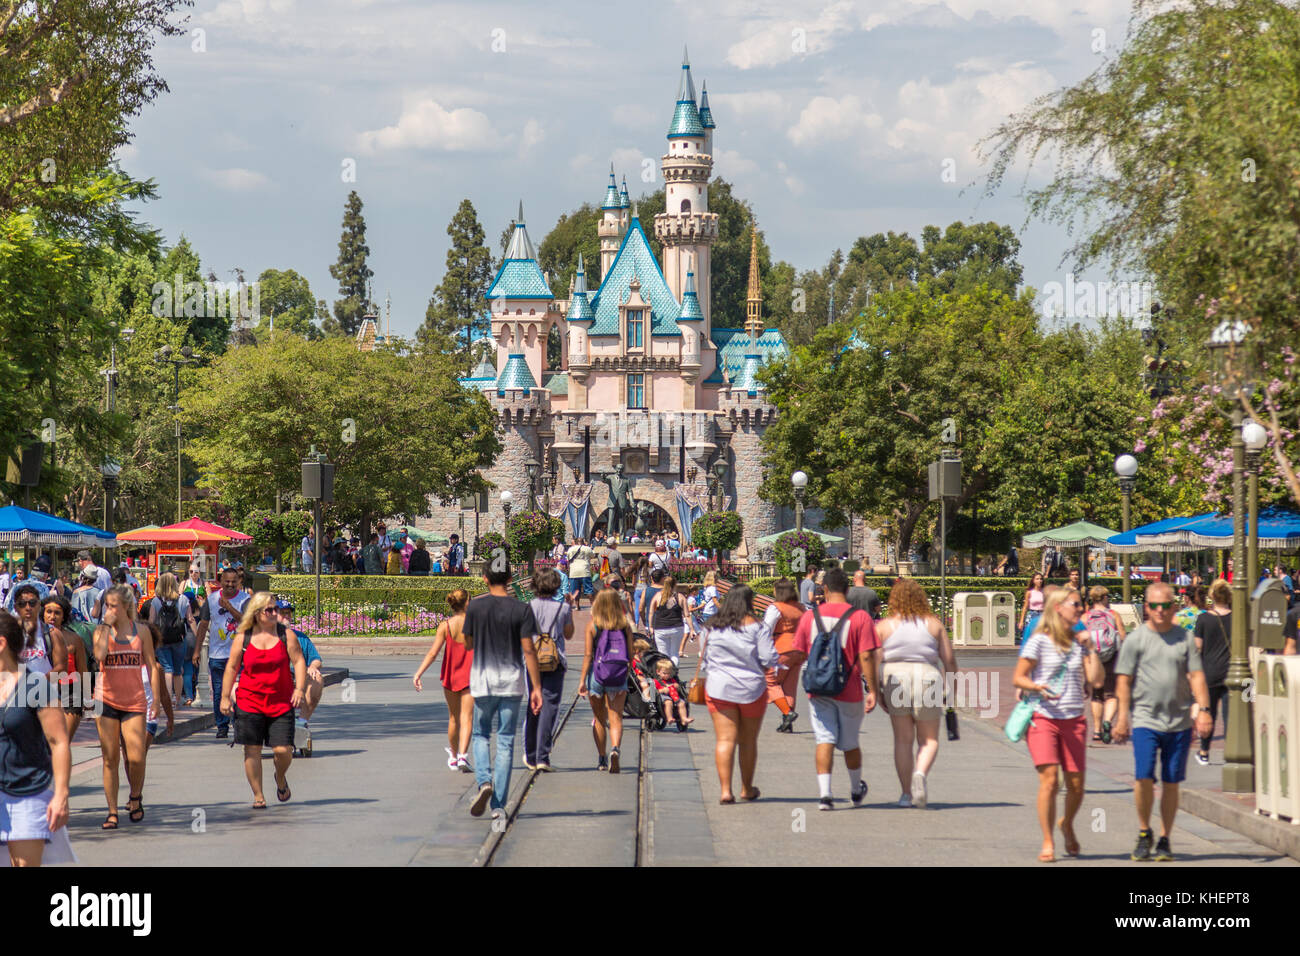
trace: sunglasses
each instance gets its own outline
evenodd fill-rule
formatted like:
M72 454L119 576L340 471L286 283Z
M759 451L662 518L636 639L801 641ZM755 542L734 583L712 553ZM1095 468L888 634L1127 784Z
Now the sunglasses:
M32 598L27 600L21 600L16 602L16 606L21 608L24 607L36 607L40 602Z
M1167 610L1175 607L1175 603L1171 601L1167 602L1148 602L1147 607L1154 610Z

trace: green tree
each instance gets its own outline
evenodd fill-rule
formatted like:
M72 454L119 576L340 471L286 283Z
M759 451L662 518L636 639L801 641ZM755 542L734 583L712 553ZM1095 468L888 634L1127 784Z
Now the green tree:
M200 430L188 451L201 472L200 486L214 488L237 515L273 504L274 490L299 486L301 460L313 444L336 464L335 501L329 508L329 520L364 529L373 516L416 516L427 512L430 495L444 504L487 487L477 470L489 466L500 448L494 413L483 396L460 387L456 357L429 353L405 356L387 347L364 353L347 339L331 338L313 343L294 338L276 344L276 348L235 348L198 373L196 384L182 394L183 416ZM350 418L352 442L344 440Z
M260 306L262 317L258 330L258 339L269 338L272 330L293 334L309 339L319 339L324 335L315 322L318 307L317 300L313 296L307 279L294 270L265 269L258 278Z
M765 478L760 493L768 500L792 504L789 474L798 469L809 473L808 495L824 509L830 523L843 523L850 512L878 520L892 520L901 554L905 553L928 504L927 464L938 457L942 419L956 418L965 448L978 448L989 425L988 413L1024 374L1038 334L1030 297L1015 298L981 285L968 294L940 295L924 284L880 292L855 324L836 324L817 332L812 345L796 347L787 361L771 364L762 374L779 415L763 439ZM988 488L994 476L983 462L964 471L965 494L958 504Z
M362 213L363 203L357 192L353 190L349 193L342 222L342 234L339 244L338 262L330 267L330 275L339 282L339 299L334 302L334 320L325 331L334 335L355 336L369 305L369 280L374 274L366 263L370 251L365 241L366 226Z
M538 263L550 275L552 291L561 298L567 298L571 281L576 274L579 252L583 255L588 290L598 289L601 276L601 266L599 240L597 228L603 214L599 208L588 203L571 213L563 214L538 247Z
M492 254L485 244L485 234L470 199L463 199L446 229L451 241L446 257L446 269L442 282L435 290L427 308L425 321L416 335L424 347L444 351L453 351L458 341L462 343L466 367L471 367L470 346L475 332L487 329L485 296L492 283L494 275Z
M107 167L115 150L131 141L129 120L168 88L151 60L156 38L183 33L171 15L190 4L189 0L124 0L114 3L86 0L33 3L14 0L0 5L0 214L26 207L59 208L68 214L93 216L97 198L52 185L74 183Z
M732 550L740 544L743 536L743 519L734 511L715 511L705 513L693 522L691 528L691 543L714 552L715 562L720 566L722 552Z

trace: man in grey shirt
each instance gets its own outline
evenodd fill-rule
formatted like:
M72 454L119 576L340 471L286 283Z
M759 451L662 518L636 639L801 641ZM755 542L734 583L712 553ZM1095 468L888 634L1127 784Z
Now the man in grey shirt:
M846 601L856 609L863 611L876 620L880 620L880 612L882 603L876 591L866 585L864 570L854 571L853 582L846 595Z
M816 584L816 575L817 571L816 567L809 567L806 572L804 579L799 583L799 599L801 604L806 608L811 608L813 601L813 597Z
M1138 842L1130 858L1138 862L1152 859L1151 813L1154 802L1154 782L1157 751L1161 762L1161 806L1162 834L1154 849L1157 862L1173 860L1169 838L1179 806L1179 785L1185 778L1194 722L1197 735L1205 736L1212 732L1208 687L1193 636L1172 622L1178 608L1171 587L1165 583L1154 583L1146 589L1147 622L1137 628L1123 641L1116 666L1118 708L1114 739L1120 743L1132 736L1135 759L1135 798L1140 827Z

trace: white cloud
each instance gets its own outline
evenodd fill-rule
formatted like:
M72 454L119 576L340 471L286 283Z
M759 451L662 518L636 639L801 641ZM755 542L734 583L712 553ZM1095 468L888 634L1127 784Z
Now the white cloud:
M755 118L784 116L790 110L790 100L788 96L774 90L765 90L736 93L710 93L711 107L715 120L725 123L725 119L746 120Z
M237 168L215 169L205 168L200 171L202 177L220 188L232 192L248 192L262 189L270 185L271 181L265 174L256 171L243 168Z
M735 150L715 150L715 173L730 180L738 176L756 173L760 167L756 162L743 156Z
M530 119L526 122L523 133L521 145L524 150L530 149L542 142L545 138L545 132L542 128L540 123L535 119Z
M290 12L295 4L295 0L221 0L212 12L195 20L196 25L202 26L213 25L221 26L252 25L264 24L274 16Z
M854 95L848 95L838 99L827 96L815 96L802 111L798 120L787 132L787 136L796 146L813 145L821 141L850 139L866 131L880 130L884 122L881 116L863 104L860 98Z
M798 58L823 52L829 47L834 35L852 32L861 26L852 2L841 0L807 16L785 16L751 30L745 38L728 48L726 61L742 70L776 65Z
M638 130L643 130L652 128L663 119L663 110L656 112L644 105L632 102L625 102L613 108L611 116L612 121L621 126ZM664 122L665 130L668 124Z
M396 124L360 133L358 146L366 153L407 149L423 149L450 152L485 150L501 146L504 140L493 128L486 115L468 107L447 109L431 98L409 98Z

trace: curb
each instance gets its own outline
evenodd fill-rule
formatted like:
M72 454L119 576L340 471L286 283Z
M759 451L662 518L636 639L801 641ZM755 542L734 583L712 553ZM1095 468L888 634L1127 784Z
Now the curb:
M1180 789L1180 808L1210 822L1300 861L1300 825L1284 822L1245 808L1232 798L1216 792L1196 789Z
M153 746L161 746L195 734L215 726L216 720L215 716L209 709L207 712L180 720L175 722L172 735L155 742ZM323 682L326 687L338 684L349 677L349 670L345 668L330 668L323 671ZM71 769L70 778L102 767L103 757L95 757L73 765Z

